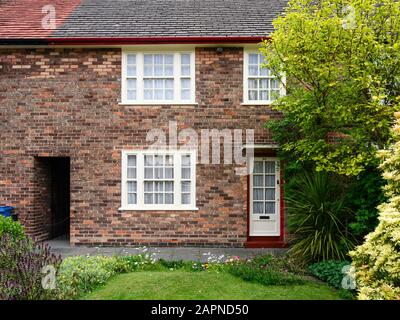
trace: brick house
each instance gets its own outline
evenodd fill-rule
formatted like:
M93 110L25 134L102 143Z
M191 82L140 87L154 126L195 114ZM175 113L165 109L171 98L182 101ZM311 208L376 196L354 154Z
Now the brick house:
M276 146L264 124L269 120L281 116L269 106L278 94L284 94L283 85L260 66L263 61L257 50L258 43L272 32L272 19L284 10L285 0L238 0L147 0L116 1L96 0L50 1L5 1L0 4L0 205L13 205L29 234L41 241L67 234L72 245L143 245L285 247L284 211L281 166L276 157ZM243 163L212 161L211 156L215 152L225 157L237 142L228 140L238 131L243 141L240 152L250 170L249 174L238 174ZM154 148L151 134L155 132L165 132L166 148ZM204 132L223 134L217 142L220 150L204 136ZM198 138L197 145L182 139L181 132L190 133ZM246 130L255 134L251 140L245 141Z

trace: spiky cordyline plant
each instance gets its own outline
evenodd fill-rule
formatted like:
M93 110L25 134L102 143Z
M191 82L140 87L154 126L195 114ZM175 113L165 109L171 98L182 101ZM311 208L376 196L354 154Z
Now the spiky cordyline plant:
M341 182L333 176L319 172L314 173L305 173L297 177L290 183L286 197L286 201L288 212L288 225L293 237L290 252L295 256L306 262L311 262L335 259L341 260L345 259L347 254L354 246L354 237L346 231L346 221L351 213L349 209L346 207L343 186Z

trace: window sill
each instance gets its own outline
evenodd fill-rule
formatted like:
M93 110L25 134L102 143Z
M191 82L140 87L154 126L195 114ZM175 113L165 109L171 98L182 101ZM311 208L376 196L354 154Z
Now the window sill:
M197 211L200 209L196 207L164 207L166 208L160 207L121 207L117 210L120 211Z
M249 101L241 103L242 106L254 106L267 105L271 105L275 102L273 101L260 101L248 102Z
M119 102L118 105L125 106L154 106L169 105L173 105L192 106L196 106L199 104L196 102L185 102L167 101L169 102L164 101L160 101L158 102Z

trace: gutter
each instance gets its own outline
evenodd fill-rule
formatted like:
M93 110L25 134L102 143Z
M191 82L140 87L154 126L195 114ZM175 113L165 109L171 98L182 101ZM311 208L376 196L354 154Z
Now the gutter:
M39 45L43 46L44 45L48 45L48 41L45 39L0 39L0 46L24 46L35 45L33 46Z
M234 43L255 44L260 42L264 39L268 39L270 37L265 37L221 36L215 36L213 37L125 37L121 38L113 37L109 38L93 37L59 38L31 39L27 38L23 39L0 39L0 45L15 45L19 46L34 45L65 46L77 46L94 45L98 46L103 45L136 45L169 44L223 44Z

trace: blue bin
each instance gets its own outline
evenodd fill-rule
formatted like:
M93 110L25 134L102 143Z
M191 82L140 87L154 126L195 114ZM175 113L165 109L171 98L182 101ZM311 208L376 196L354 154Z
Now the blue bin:
M14 207L8 206L0 206L0 215L4 216L5 217L10 217L12 216L14 211Z

